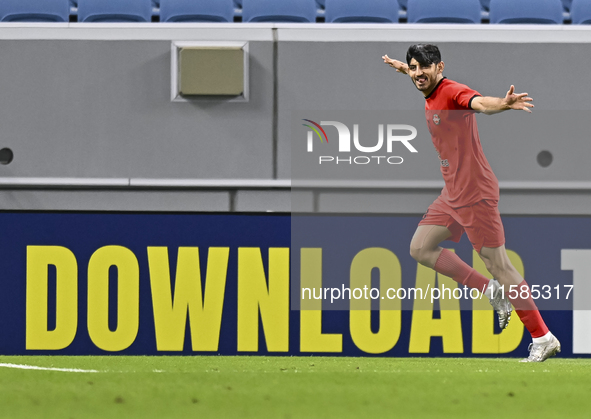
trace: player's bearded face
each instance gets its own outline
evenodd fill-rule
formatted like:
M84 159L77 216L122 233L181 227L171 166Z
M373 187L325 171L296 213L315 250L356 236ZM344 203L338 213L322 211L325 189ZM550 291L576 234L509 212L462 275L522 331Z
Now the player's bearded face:
M426 65L422 65L413 58L409 65L409 72L412 80L418 90L423 91L427 91L433 88L437 82L438 69L436 64Z

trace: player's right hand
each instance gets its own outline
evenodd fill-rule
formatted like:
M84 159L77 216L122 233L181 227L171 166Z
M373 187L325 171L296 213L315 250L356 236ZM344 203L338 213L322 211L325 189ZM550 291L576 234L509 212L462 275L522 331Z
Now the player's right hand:
M387 54L382 57L385 63L396 69L396 71L404 74L408 74L408 66L407 64L400 61L389 58Z

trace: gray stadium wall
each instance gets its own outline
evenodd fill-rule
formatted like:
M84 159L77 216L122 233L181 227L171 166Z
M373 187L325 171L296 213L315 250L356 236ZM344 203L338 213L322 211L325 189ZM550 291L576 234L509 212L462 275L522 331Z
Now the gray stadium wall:
M35 210L260 211L290 211L290 119L294 110L343 111L422 111L423 99L406 79L381 62L383 53L403 59L409 43L432 42L441 45L447 77L469 85L484 94L502 96L511 84L533 96L536 107L532 115L512 113L477 117L485 152L502 185L501 211L506 214L588 214L591 202L591 182L588 166L591 144L586 130L591 110L585 73L591 62L591 30L579 26L428 25L188 24L4 24L0 25L0 147L12 148L15 161L0 167L0 207L4 209ZM207 101L170 102L170 53L172 41L249 41L249 102ZM330 212L345 208L357 212L422 213L442 187L436 157L428 138L414 140L420 151L412 170L401 171L392 183L379 188L327 184L313 192L298 192L311 211ZM555 159L549 167L540 167L535 158L541 150L549 150Z

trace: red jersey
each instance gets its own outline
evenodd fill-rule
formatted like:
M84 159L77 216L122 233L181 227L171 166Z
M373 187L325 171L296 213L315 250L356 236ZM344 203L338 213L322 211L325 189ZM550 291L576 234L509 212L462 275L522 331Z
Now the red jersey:
M427 122L433 143L439 156L442 174L445 182L441 197L450 207L455 208L472 205L482 200L488 199L499 200L499 190L498 181L484 155L479 137L475 114L470 105L473 98L481 95L467 86L444 78L426 98L425 109Z

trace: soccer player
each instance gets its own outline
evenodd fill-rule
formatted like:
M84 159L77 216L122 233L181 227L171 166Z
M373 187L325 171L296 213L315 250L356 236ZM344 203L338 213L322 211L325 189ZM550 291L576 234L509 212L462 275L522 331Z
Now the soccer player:
M414 85L425 97L425 113L432 140L438 154L445 185L440 195L430 206L420 222L411 242L410 251L412 257L420 263L469 287L484 290L498 316L501 329L506 328L512 311L511 302L534 341L529 347L530 356L521 362L541 362L561 351L560 342L547 328L533 300L527 283L512 265L506 253L504 231L498 209L499 191L498 181L483 153L476 122L475 113L493 114L512 109L530 112L534 105L527 93L516 94L512 85L504 98L483 96L467 86L445 78L442 74L445 66L437 45L417 44L407 50L406 63L383 56L383 60L398 72L409 75ZM443 240L459 241L464 231L494 278L489 280L464 262L454 253L439 246ZM515 292L509 292L511 285L518 288L517 298L512 298Z

